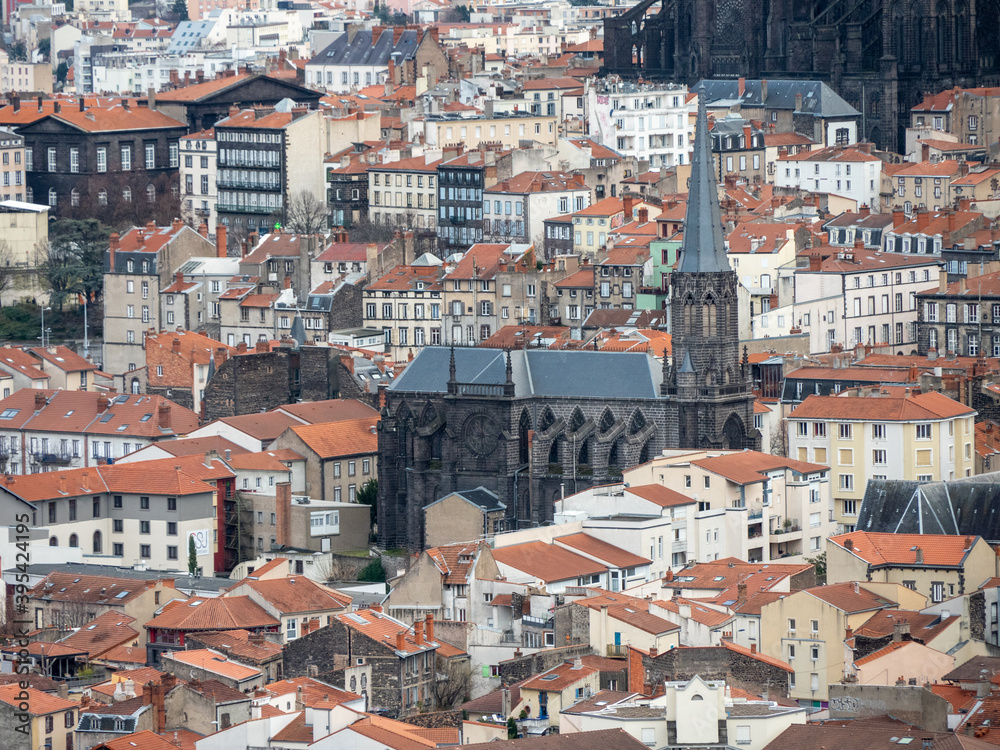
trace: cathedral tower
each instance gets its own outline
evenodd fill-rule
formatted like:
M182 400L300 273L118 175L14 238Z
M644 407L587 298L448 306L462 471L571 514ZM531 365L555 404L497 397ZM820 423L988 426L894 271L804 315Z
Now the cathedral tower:
M759 449L759 435L753 427L754 396L751 389L749 367L740 357L738 314L738 278L727 261L704 95L699 95L699 106L683 237L677 270L670 274L673 366L664 373L663 395L673 398L677 411L677 448L698 448Z

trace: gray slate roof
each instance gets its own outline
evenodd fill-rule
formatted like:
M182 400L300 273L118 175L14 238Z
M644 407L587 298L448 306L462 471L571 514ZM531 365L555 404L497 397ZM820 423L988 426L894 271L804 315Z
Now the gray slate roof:
M820 81L792 80L779 80L767 79L767 100L762 102L762 89L761 80L745 80L744 95L739 97L739 82L735 79L705 80L699 82L697 86L705 86L708 105L722 101L739 101L748 106L760 106L774 110L796 110L796 94L801 93L803 97L801 113L823 118L860 116L860 112L850 105L826 84Z
M456 495L479 507L484 511L493 511L506 509L506 505L500 501L497 495L484 487L480 486L474 489L452 492L424 507L429 507L439 502L450 495Z
M513 377L516 397L546 396L570 398L657 398L662 375L660 362L647 353L530 349L511 351ZM427 347L422 350L390 386L390 390L400 392L447 393L450 353L447 347ZM467 384L504 384L506 379L506 354L503 350L472 348L456 348L455 353L457 382Z
M373 30L359 30L353 39L349 44L347 32L341 35L309 61L306 65L387 65L393 54L400 53L402 61L414 58L420 39L417 30L404 30L397 43L393 45L393 30L389 29L381 32L373 43Z

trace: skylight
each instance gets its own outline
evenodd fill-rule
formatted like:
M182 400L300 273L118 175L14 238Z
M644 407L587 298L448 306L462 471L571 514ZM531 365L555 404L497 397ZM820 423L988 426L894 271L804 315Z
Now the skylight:
M120 431L118 432L125 431L128 427L130 425L125 424L123 424L118 427L116 431Z
M114 414L110 412L108 412L102 416L100 422L102 423L106 423L110 421L114 418Z
M140 422L146 422L150 420L152 416L152 414L150 413L146 413L148 414L145 414L141 417Z
M3 410L0 414L0 419L12 419L19 413L20 409L8 409Z

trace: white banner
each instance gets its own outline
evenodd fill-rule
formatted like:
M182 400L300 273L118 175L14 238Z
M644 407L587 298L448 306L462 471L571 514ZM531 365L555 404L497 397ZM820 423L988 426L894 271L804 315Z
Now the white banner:
M193 536L195 544L195 550L197 555L207 555L211 553L211 542L212 538L211 529L205 530L198 530L187 533L190 540ZM190 541L187 542L186 550L190 548Z

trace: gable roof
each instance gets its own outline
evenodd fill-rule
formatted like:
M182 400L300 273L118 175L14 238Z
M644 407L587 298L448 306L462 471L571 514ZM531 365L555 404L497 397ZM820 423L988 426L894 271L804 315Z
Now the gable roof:
M352 597L322 585L302 575L294 575L285 577L264 579L244 578L235 585L233 590L245 585L256 592L283 615L315 612L346 608L352 603Z
M560 547L539 541L535 541L493 549L493 556L497 563L504 564L523 572L541 581L548 582L567 580L586 575L596 575L607 571L607 566Z
M961 567L975 544L982 537L962 535L888 533L856 531L831 537L829 541L859 557L873 567L889 567L894 566L942 568L947 567ZM923 562L917 560L919 554Z
M896 603L862 587L857 582L843 582L845 583L831 584L805 589L802 593L808 594L825 602L836 608L848 613L856 613L881 609L894 606Z
M554 542L567 547L605 563L612 567L625 568L647 565L651 563L649 559L633 554L614 545L583 532L554 538Z
M138 644L145 639L134 626L136 622L135 618L120 612L108 611L81 627L74 633L60 641L63 645L80 650L86 653L89 659L102 658L109 650L125 644Z
M151 628L189 631L194 630L226 630L246 628L275 627L281 623L246 595L232 597L192 597L186 600L173 600L162 607L153 618L144 625L148 632Z
M378 418L366 418L346 420L334 423L324 423L309 425L294 425L289 429L322 459L344 456L375 454L378 449L377 427Z

